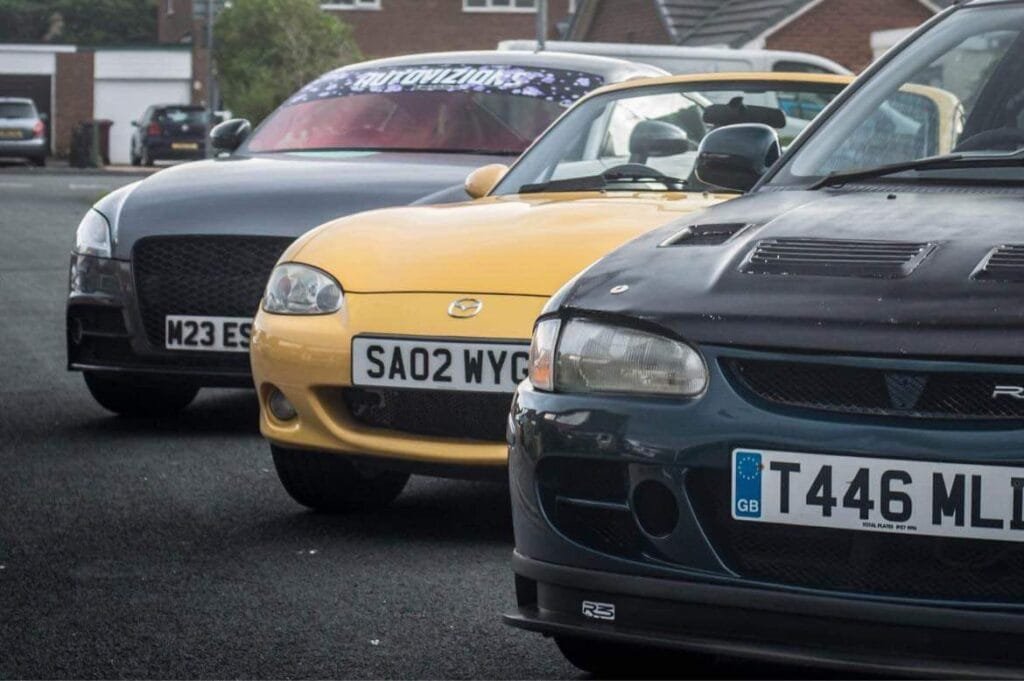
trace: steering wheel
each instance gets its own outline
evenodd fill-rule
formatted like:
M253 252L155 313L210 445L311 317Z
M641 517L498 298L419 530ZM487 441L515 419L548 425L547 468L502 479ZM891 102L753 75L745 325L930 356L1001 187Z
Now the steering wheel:
M986 151L1005 151L1014 152L1024 147L1024 131L1018 128L1004 127L999 129L988 130L973 135L959 143L953 151L957 152Z

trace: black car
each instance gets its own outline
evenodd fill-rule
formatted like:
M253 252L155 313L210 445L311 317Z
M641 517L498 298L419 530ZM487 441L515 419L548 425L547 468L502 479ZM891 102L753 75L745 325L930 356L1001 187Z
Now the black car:
M1024 664L1024 343L1024 1L976 0L946 11L876 65L827 108L779 162L776 134L761 125L729 126L710 133L701 143L697 175L710 185L751 191L747 195L648 234L599 261L554 297L536 327L529 380L521 385L511 415L509 435L518 605L508 623L552 635L571 662L586 670L641 676L659 648L913 675L1023 676Z
M206 144L207 134L210 127L206 110L202 107L181 105L150 106L140 118L132 123L135 129L131 138L130 160L133 166L153 166L156 160L192 160L201 159L206 156Z
M67 307L68 368L83 372L87 386L100 405L121 414L167 413L187 406L202 386L251 386L248 350L251 322L270 271L287 246L302 233L333 218L372 209L401 205L429 196L438 201L468 198L461 186L468 173L481 165L512 160L572 102L599 85L663 71L612 59L550 53L468 52L411 56L363 63L326 74L294 95L250 135L248 121L230 120L213 129L210 142L225 153L221 158L176 166L114 192L100 200L81 221L71 262L70 292Z

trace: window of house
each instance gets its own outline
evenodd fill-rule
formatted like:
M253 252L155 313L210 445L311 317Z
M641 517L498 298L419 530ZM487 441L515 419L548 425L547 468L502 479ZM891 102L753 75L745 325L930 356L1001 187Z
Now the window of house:
M331 0L327 2L321 2L321 8L331 10L345 10L358 9L377 10L381 9L381 0Z
M468 12L536 12L537 6L537 0L463 0L463 11Z

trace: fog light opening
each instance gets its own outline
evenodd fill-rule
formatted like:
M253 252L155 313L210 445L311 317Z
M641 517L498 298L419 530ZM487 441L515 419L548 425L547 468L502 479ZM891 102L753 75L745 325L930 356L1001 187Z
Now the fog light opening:
M644 480L633 489L632 504L634 515L641 529L647 534L656 538L664 538L673 532L677 525L679 516L679 508L674 493L664 484L653 480Z
M269 410L274 417L280 421L290 421L297 417L297 412L294 406L280 390L274 388L270 391L267 402Z
M70 332L71 340L74 345L80 345L84 337L84 328L81 319L76 317L71 319L70 328Z

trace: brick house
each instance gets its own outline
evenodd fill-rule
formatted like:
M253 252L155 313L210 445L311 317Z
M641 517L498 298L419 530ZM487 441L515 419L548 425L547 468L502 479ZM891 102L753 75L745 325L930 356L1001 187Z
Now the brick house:
M877 33L916 26L950 4L953 0L579 0L566 40L761 48L810 52L829 58L855 71L861 70L873 61L872 36Z
M323 10L337 15L352 27L357 44L368 58L384 57L410 53L451 50L493 49L501 39L535 38L537 0L326 0L320 3ZM191 42L195 47L197 73L201 73L205 63L205 50L201 49L203 22L192 19L192 0L160 0L158 11L158 38L161 43ZM569 18L578 0L549 0L548 19L549 34L553 39L568 27Z

